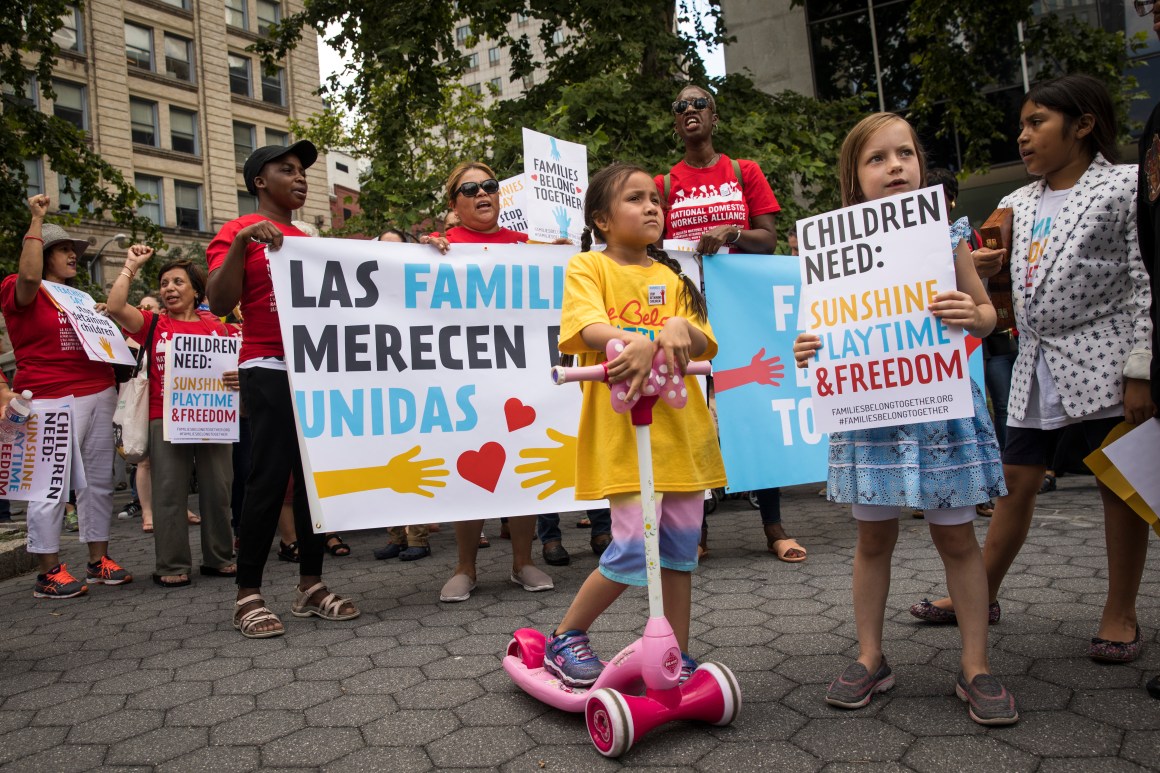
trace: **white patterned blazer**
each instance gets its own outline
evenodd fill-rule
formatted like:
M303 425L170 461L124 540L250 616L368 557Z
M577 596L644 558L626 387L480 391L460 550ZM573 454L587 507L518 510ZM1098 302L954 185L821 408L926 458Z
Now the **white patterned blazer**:
M1014 209L1011 264L1016 325L1020 336L1019 352L1013 371L1008 410L1017 419L1025 418L1037 356L1042 350L1068 416L1077 418L1123 403L1124 376L1147 379L1151 353L1150 286L1137 241L1137 165L1112 165L1099 153L1071 191L1056 218L1031 288L1024 288L1034 221L1046 186L1042 179L1005 196L999 206Z

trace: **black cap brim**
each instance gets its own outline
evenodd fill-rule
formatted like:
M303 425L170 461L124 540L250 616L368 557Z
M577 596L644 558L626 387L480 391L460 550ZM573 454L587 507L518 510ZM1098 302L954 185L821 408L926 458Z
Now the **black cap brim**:
M254 184L254 179L259 176L263 167L269 163L287 155L295 155L302 164L304 169L312 166L318 158L318 150L310 140L300 140L288 146L274 145L264 146L255 150L247 159L243 168L243 174L246 187L250 194L257 195L257 190Z

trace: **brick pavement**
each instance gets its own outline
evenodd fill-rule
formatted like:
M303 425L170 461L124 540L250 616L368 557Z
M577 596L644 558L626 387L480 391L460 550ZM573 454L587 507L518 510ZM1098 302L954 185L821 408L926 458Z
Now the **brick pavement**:
M433 536L434 557L410 564L374 561L369 553L384 540L380 532L347 535L354 555L326 562L333 588L355 595L365 613L353 622L329 623L287 615L295 574L292 565L271 560L267 596L288 626L286 637L246 641L230 627L232 584L196 575L193 588L164 591L150 583L151 547L135 520L114 525L114 555L138 575L130 587L93 587L86 598L52 603L32 599L29 575L0 582L0 765L5 770L273 770L283 768L416 771L432 769L599 770L620 767L709 771L1133 771L1160 767L1160 705L1141 689L1148 676L1160 672L1160 550L1152 552L1140 599L1141 623L1150 646L1135 665L1102 667L1083 656L1100 611L1106 581L1098 500L1092 478L1067 478L1041 501L1031 536L1004 589L1002 623L991 629L993 667L1019 699L1024 719L1014 728L984 729L970 722L952 687L959 660L956 629L921 625L905 612L910 602L943 593L943 571L922 520L905 521L897 548L885 638L898 686L859 712L842 712L823 703L824 686L856 652L849 600L855 529L845 509L822 501L811 486L788 490L783 500L788 527L811 551L805 564L784 565L765 552L757 513L741 502L728 502L712 517L711 552L694 580L693 655L726 663L741 681L745 707L731 728L681 724L658 730L616 763L599 757L587 737L582 718L546 708L514 688L499 663L511 630L526 625L551 629L596 561L587 548L587 531L565 528L565 543L575 557L572 566L553 570L557 591L530 595L507 581L508 548L489 521L493 547L480 553L480 587L466 604L440 605L436 596L454 561L451 529ZM609 655L636 637L647 612L643 592L630 592L599 620L592 632L597 651ZM75 542L64 553L75 566L84 559Z

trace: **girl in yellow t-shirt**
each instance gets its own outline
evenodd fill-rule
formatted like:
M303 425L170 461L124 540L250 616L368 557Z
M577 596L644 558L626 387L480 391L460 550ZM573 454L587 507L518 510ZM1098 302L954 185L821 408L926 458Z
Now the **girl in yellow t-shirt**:
M654 246L664 229L664 215L656 185L645 169L616 163L593 176L586 194L583 252L571 258L566 275L559 348L564 355L577 355L581 365L599 364L610 341L623 341L624 349L608 366L609 381L629 384L629 398L643 387L658 347L683 372L690 359L710 360L718 349L706 316L704 300L694 282L681 272L679 263ZM627 417L614 412L605 384L583 383L583 403L578 436L576 494L579 499L610 499L613 541L548 640L543 665L569 686L592 685L604 667L590 647L587 629L628 585L646 586L640 487L633 429ZM665 613L683 652L687 651L691 600L691 573L696 567L705 489L725 485L724 469L711 418L695 378L687 377L688 403L680 412L659 401L653 409L652 439ZM683 653L683 681L696 667L695 660ZM603 252L590 251L593 233L607 245Z

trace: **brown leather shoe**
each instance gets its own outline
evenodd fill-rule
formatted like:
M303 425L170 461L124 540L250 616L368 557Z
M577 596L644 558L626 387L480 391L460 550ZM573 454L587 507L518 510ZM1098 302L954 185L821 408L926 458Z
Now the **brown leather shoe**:
M612 542L612 538L610 534L595 535L590 541L590 544L593 552L597 557L601 556Z
M555 566L564 566L570 564L570 556L560 540L553 540L544 543L542 553L545 562L550 565Z

